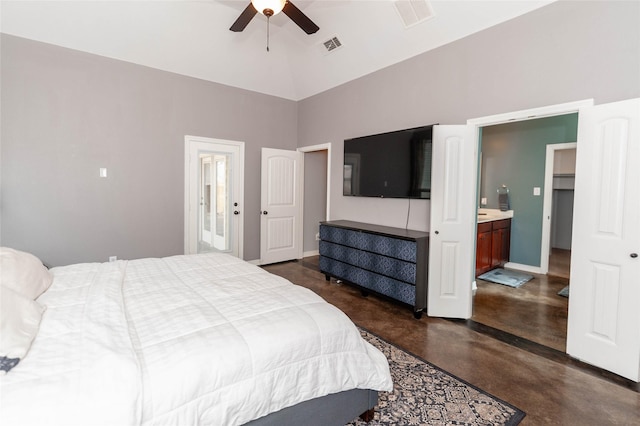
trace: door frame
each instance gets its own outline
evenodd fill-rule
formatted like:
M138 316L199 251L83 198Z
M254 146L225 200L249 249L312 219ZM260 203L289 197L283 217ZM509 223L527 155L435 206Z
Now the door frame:
M467 120L467 125L472 125L474 129L475 140L474 141L476 147L475 154L475 162L478 164L480 153L480 131L482 127L519 121L523 121L540 118L567 114L579 112L580 108L590 107L594 105L594 99L587 99L578 101L535 108L504 113L475 118ZM476 215L477 213L478 187L480 176L478 172L473 176L473 181L468 184L475 184L475 189L474 197L476 208ZM472 242L477 240L477 226L474 225ZM473 254L473 259L469 259L470 262L475 261L476 251L476 246L471 251ZM476 288L476 282L473 278L470 284L473 290Z
M553 174L555 159L555 153L562 150L577 149L577 142L568 142L570 143L550 144L546 146L545 174L544 187L542 232L541 247L540 274L547 274L549 267L549 259L551 239L551 224L553 204Z
M326 221L330 220L330 215L331 185L331 177L332 165L331 158L332 156L331 143L325 143L297 148L297 151L304 153L314 152L327 150L327 175L326 188L327 192L326 201ZM303 196L304 199L304 193Z
M477 129L488 126L520 121L524 121L541 118L567 114L579 112L580 108L590 107L594 105L594 99L583 100L528 109L475 118L467 120L467 124L474 125Z
M475 118L467 120L467 124L475 126L476 143L478 155L480 151L480 129L483 127L541 118L568 114L575 113L579 113L580 108L591 107L595 104L592 98L583 100L528 109ZM534 266L516 264L509 262L504 266L535 273L541 273L541 266ZM476 196L477 200L477 195L479 180L479 176L475 176ZM545 245L543 240L542 249L544 250ZM544 235L544 222L543 224L543 237ZM547 248L547 258L548 256L548 246ZM548 258L547 260L547 270L548 268Z
M197 188L192 188L190 183L192 170L190 160L190 155L193 144L228 145L237 148L239 152L238 167L239 168L237 182L234 182L238 189L241 198L240 203L244 203L244 175L245 149L244 142L189 135L185 135L184 140L184 201L184 254L190 254L191 237L197 224L198 219L192 220L191 205L191 201ZM244 220L244 215L240 214L237 234L238 257L243 260ZM243 205L240 205L240 212L242 212ZM192 166L198 167L198 163Z
M304 159L304 154L314 152L327 151L327 176L325 184L326 186L326 205L325 220L330 221L331 180L331 172L332 168L331 155L332 157L331 143L323 143L325 144L320 144L296 148L298 151L303 153L303 161ZM303 248L303 256L305 256L304 247L304 213L301 219L302 229L303 231L299 237L300 243ZM304 191L302 191L302 197L303 213L304 211ZM303 176L304 174L304 160L303 162ZM306 254L312 255L312 253L308 253Z

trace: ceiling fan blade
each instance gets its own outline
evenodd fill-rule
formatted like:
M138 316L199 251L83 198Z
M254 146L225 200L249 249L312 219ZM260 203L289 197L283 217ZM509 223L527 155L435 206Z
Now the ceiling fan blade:
M240 15L230 28L230 30L236 32L240 32L244 30L248 24L257 13L257 11L251 2Z
M289 1L287 1L282 11L304 31L308 34L312 34L318 31L319 27L312 21L299 9Z

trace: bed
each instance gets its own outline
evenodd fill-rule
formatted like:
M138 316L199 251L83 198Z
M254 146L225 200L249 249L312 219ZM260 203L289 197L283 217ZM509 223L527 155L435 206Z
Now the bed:
M0 420L3 424L118 425L234 425L301 424L344 424L376 405L377 392L393 389L387 361L383 354L361 338L357 328L345 314L309 290L234 257L219 253L72 265L40 270L28 279L38 281L37 290L23 291L19 281L27 279L12 272L14 263L5 254L24 256L29 254L2 249L2 357L20 360L0 377ZM18 352L5 329L13 322L23 327L19 340L36 327L30 347Z

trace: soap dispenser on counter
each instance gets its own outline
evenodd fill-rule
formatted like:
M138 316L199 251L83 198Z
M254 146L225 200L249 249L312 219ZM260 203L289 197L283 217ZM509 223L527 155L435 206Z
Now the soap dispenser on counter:
M503 184L497 191L498 193L498 197L499 207L500 211L508 211L510 207L509 198L509 190L507 186Z

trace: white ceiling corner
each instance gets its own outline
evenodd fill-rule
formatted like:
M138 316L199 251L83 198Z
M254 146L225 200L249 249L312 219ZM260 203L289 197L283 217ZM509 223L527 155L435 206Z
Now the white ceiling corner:
M294 4L321 28L316 34L307 35L284 14L278 14L270 19L270 52L266 51L266 17L257 14L242 33L228 31L231 25L248 4L250 0L146 0L100 1L86 0L56 1L2 0L0 6L0 30L5 33L228 85L293 100L300 100L528 12L555 0L488 1L484 0L429 0L434 16L406 28L393 0L293 0ZM322 43L336 36L344 46L328 54Z

